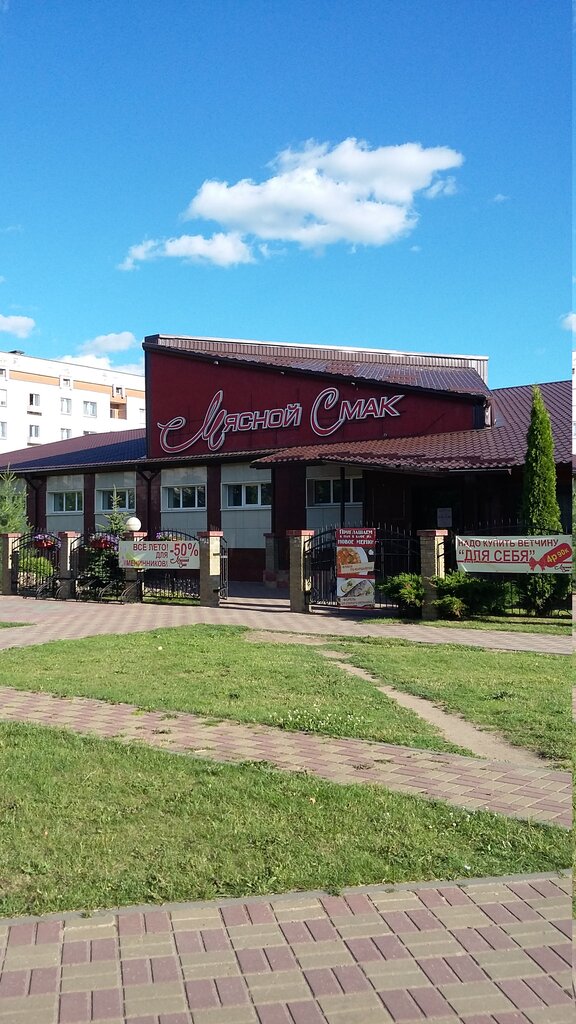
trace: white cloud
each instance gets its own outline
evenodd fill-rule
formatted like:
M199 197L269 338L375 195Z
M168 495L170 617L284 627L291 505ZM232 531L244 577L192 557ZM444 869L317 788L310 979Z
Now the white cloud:
M69 364L87 366L93 367L99 369L110 370L138 374L142 374L144 370L144 360L129 364L113 364L108 356L93 354L77 354L73 355L67 355L60 357L58 361Z
M161 257L201 260L223 266L254 261L256 251L268 258L274 252L266 243L294 243L304 249L319 249L330 244L382 246L393 242L413 230L419 219L413 204L419 191L429 198L454 194L457 185L453 176L439 177L443 172L462 166L463 155L446 147L425 148L417 143L372 148L365 142L349 138L331 148L329 144L310 141L299 149L283 150L270 165L274 173L260 184L247 178L230 185L227 181L209 180L204 182L184 212L184 219L212 220L227 230L207 238L201 235L187 235L166 240L146 241L131 247L120 269L133 269L138 263Z
M96 337L83 343L80 347L80 353L94 354L95 355L108 352L115 352L124 351L137 345L138 341L132 332L127 331L119 332L96 336Z
M0 284L2 284L6 282L6 278L4 275L0 275Z
M572 332L572 333L576 333L576 313L571 312L561 317L561 326L565 329Z
M236 232L230 233L216 233L210 239L200 235L185 235L165 240L150 240L131 247L127 256L119 266L120 270L133 270L139 262L144 262L160 258L178 258L190 262L213 263L222 267L252 262L253 258L249 248Z
M492 198L492 202L499 204L503 203L509 200L510 196L500 193L496 193Z
M5 333L13 335L18 338L23 339L27 338L35 327L35 322L32 318L25 316L13 315L5 316L0 314L0 333Z

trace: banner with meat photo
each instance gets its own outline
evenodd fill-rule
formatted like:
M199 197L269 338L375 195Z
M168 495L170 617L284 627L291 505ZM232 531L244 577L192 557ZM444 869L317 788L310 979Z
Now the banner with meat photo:
M376 529L370 528L351 527L336 529L337 589L338 603L340 607L357 608L373 608L375 604L375 561Z

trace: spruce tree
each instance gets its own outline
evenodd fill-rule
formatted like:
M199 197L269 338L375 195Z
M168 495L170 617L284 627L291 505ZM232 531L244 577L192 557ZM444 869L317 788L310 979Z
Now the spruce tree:
M534 386L532 396L531 420L527 434L527 446L524 470L522 507L522 526L527 535L549 535L562 532L560 510L556 495L556 471L554 459L554 445L550 418L539 388ZM519 585L523 603L527 611L540 615L548 613L565 595L567 584L564 578L540 574L523 577Z

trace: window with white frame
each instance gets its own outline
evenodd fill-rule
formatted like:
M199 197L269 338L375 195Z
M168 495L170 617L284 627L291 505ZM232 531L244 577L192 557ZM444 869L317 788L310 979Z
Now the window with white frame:
M72 400L69 398L61 397L60 402L61 414L66 415L72 415Z
M51 511L54 513L79 512L83 512L83 491L67 491L65 492L52 492L50 495Z
M224 485L224 507L231 508L247 508L270 507L272 495L271 483L234 483Z
M116 506L118 510L127 511L135 511L135 488L113 488L111 489L103 489L98 491L98 502L97 506L99 511L114 511L114 495L116 495Z
M71 378L69 377L61 377L60 380L60 386L64 388L71 388L72 384Z
M40 393L29 393L29 400L28 404L30 408L36 408L40 406Z
M140 425L145 425L146 421L145 414L145 408L139 408L139 421Z
M7 405L7 390L5 389L0 389L0 407L6 407Z
M308 506L334 504L340 504L342 497L342 483L339 477L330 479L308 479L307 484L307 500ZM363 480L359 477L344 479L344 503L361 503L363 499Z
M96 431L92 431L86 430L84 431L83 432L83 436L93 435L97 432Z
M92 401L83 401L83 415L90 417L97 417L97 403Z
M29 424L28 437L30 441L35 441L39 440L40 434L40 429L39 425L35 424Z
M0 378L5 379L7 378L7 369L4 367L0 367Z
M206 490L205 485L195 485L191 486L162 487L162 509L166 511L190 509L204 509L206 506Z
M71 428L61 428L60 432L61 436L61 439L67 439L71 437L72 436L72 432Z
M7 422L0 421L0 439L6 439L7 437Z

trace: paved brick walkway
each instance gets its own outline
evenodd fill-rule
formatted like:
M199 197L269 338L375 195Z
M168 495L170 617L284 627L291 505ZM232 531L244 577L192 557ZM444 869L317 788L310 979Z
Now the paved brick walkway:
M308 893L258 899L133 908L86 917L67 915L0 923L0 1021L4 1024L248 1024L454 1024L567 1024L572 1021L569 876L540 876L347 890L339 897Z
M179 752L219 761L265 760L284 770L305 771L337 783L381 784L394 791L439 799L451 804L474 809L483 808L513 817L536 820L571 827L571 779L569 773L397 746L350 739L336 739L298 732L293 733L265 726L239 724L228 720L211 726L201 717L182 713L166 718L166 712L143 712L128 704L111 704L94 699L67 698L0 687L0 719L66 727L80 733L140 741L173 752Z
M154 628L196 624L241 625L257 630L263 629L301 634L391 637L425 643L464 644L481 648L569 655L572 651L572 638L551 635L396 624L367 619L365 614L342 613L334 610L306 615L291 613L286 599L274 592L255 587L248 591L247 596L233 597L216 609L159 605L111 605L68 602L38 601L15 597L0 597L0 620L31 623L34 628L0 629L0 649L92 635L145 631Z

